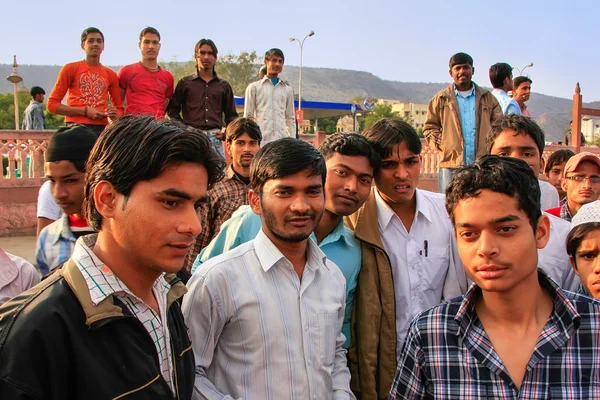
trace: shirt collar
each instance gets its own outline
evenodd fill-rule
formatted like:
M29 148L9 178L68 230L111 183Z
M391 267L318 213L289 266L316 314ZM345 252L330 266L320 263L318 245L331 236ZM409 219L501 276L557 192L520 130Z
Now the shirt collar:
M196 66L196 72L192 75L192 79L202 79L200 76L198 68ZM219 77L217 75L216 71L213 70L213 79L210 81L217 81L217 82L221 81Z
M245 185L247 185L238 175L234 170L233 168L233 164L230 164L226 171L226 178L231 180L235 180Z
M551 295L554 303L553 315L557 318L560 328L566 333L573 326L578 327L581 318L571 300L566 297L559 287L543 270L538 268L538 277L540 285L544 289ZM481 290L476 284L472 284L468 291L464 296L459 309L454 319L459 328L458 335L462 337L466 335L473 323L475 312L475 301L481 294Z
M48 228L50 232L48 233L52 233L54 240L53 244L56 244L61 238L65 240L75 242L76 238L72 232L69 226L68 214L63 213L60 220L55 223L51 224Z
M274 266L281 260L291 266L291 264L280 251L266 235L262 229L261 229L254 240L254 246L256 254L265 272L269 271ZM327 267L326 262L327 258L314 241L309 239L307 242L307 266L314 270L318 270L321 265Z
M114 274L110 268L100 260L92 250L95 244L97 238L97 234L92 234L81 237L77 241L73 253L72 258L83 275L89 290L93 305L97 305L107 297L116 293L126 293L137 298L122 281ZM164 274L154 283L154 287L162 292L167 291L171 288L164 278Z
M471 89L470 88L468 92L467 90L467 96L463 96L465 97L469 97L475 94L475 85L473 81ZM454 85L454 91L456 96L460 95L462 96L456 87L456 85Z
M350 229L345 226L343 219L341 219L332 232L328 235L319 243L319 247L329 244L337 242L339 240L343 240L349 245L353 247L358 247L358 243L353 233ZM318 243L313 231L309 237L316 243Z
M381 230L385 230L394 217L399 218L387 203L381 197L377 189L374 190L377 207L378 222ZM415 219L416 220L416 215L421 214L430 222L432 222L431 211L428 202L425 201L423 193L418 188L415 191L416 202Z

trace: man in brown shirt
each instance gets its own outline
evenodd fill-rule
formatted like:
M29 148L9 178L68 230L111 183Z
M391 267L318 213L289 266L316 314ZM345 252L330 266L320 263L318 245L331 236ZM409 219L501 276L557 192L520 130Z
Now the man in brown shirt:
M171 98L167 107L167 115L172 119L181 121L185 124L192 126L208 135L215 150L224 158L223 146L221 142L223 138L221 133L223 114L226 126L238 117L234 100L233 89L228 82L219 78L216 73L214 68L217 58L218 51L214 42L209 39L202 39L195 45L195 55L197 63L197 73L180 79Z

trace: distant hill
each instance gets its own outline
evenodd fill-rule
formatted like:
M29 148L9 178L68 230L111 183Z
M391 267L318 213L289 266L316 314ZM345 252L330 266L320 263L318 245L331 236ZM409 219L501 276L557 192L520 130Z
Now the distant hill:
M356 96L395 99L405 102L426 103L440 90L446 87L450 83L438 83L406 82L383 80L368 72L337 69L303 67L303 99L319 101L346 102ZM529 102L527 103L532 115L545 131L547 141L562 141L564 132L569 125L571 114L572 100L533 93ZM19 73L23 78L25 87L42 86L49 95L61 66L19 65ZM285 66L282 79L287 80L297 91L298 81L298 67L292 66ZM0 93L8 93L13 91L12 85L4 79L0 79ZM0 64L0 76L4 77L9 75L12 71L12 65ZM600 107L600 101L586 105L592 107ZM116 72L119 67L112 67ZM243 96L242 92L235 95Z

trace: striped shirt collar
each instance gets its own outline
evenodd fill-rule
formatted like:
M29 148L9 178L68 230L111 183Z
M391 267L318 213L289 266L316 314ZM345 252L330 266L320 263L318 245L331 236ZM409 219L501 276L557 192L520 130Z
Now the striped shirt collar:
M81 237L76 242L72 257L83 276L88 287L93 304L97 305L112 294L127 294L136 297L131 291L112 271L112 270L99 259L92 250L95 244L97 238L97 234L92 234ZM154 288L160 293L166 294L169 290L170 286L166 281L163 274L154 282Z
M538 277L540 284L552 297L554 304L553 314L556 318L565 335L569 336L569 332L574 325L577 329L581 317L572 303L562 292L558 286L543 270L538 268ZM475 301L481 294L481 289L474 283L464 296L459 309L454 319L459 327L458 336L465 338L475 320Z
M48 226L48 237L52 238L52 244L56 244L62 237L65 240L75 242L76 238L70 229L68 215L63 213L59 223L53 223Z
M261 228L254 241L254 246L256 254L264 271L268 271L274 266L280 262L290 265L291 263L281 252L266 235ZM313 240L307 238L307 257L306 266L314 271L318 270L321 266L328 268L326 262L327 258L325 255Z

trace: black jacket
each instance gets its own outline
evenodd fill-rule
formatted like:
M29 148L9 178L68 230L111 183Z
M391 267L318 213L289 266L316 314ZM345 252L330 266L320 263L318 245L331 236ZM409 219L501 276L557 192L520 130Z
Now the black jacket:
M111 399L174 399L173 393L161 375L157 352L152 339L140 321L117 299L111 295L97 305L93 305L85 279L75 264L70 259L62 269L43 282L0 307L0 399L80 400ZM168 295L168 326L170 333L174 367L176 399L191 399L194 383L194 358L189 337L177 299L186 292L186 288L175 275L166 275L166 280L172 285Z

